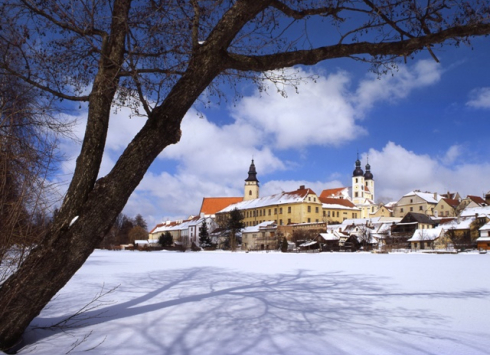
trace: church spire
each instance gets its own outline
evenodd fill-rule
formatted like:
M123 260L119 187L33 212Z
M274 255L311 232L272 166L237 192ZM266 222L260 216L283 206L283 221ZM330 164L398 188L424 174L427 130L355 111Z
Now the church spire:
M259 182L257 178L257 174L256 169L254 162L253 158L248 172L248 177L245 181L244 196L244 201L249 200L255 199L259 198Z

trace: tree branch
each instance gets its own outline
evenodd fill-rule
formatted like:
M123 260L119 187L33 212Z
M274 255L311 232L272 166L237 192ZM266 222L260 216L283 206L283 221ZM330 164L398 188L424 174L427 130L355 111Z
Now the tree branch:
M324 60L363 54L367 54L373 56L405 56L434 44L441 43L452 38L463 38L473 36L480 36L490 34L490 24L480 24L478 25L472 25L458 26L420 37L392 42L379 43L365 42L346 44L340 44L322 47L310 50L303 50L259 56L250 56L228 53L225 62L226 69L232 69L244 71L261 71L272 70L301 64L308 65L312 65Z

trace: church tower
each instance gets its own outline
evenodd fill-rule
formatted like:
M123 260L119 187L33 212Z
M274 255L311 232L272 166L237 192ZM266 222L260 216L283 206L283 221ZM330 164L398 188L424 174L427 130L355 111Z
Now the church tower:
M363 203L364 197L364 190L365 180L364 173L361 167L361 163L358 157L355 163L356 167L353 172L352 181L352 203L357 204Z
M366 197L370 199L374 202L375 198L375 192L374 179L373 175L370 170L370 168L371 168L369 163L367 163L365 169L366 167L366 173L365 171L364 177L366 189L365 193Z
M258 181L256 176L257 174L253 158L248 172L248 177L245 181L244 194L244 201L251 200L259 198L259 181Z

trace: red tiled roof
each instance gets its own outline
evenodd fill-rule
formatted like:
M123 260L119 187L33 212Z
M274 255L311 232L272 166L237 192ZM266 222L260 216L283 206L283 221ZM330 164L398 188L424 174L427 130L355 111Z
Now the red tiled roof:
M333 196L338 196L342 191L346 189L346 187L341 187L339 188L327 189L323 190L320 196L320 198L330 198Z
M350 201L346 199L331 198L319 197L320 201L325 204L334 204L341 205L347 207L355 207L355 204L354 204Z
M201 207L200 214L204 213L206 215L211 215L227 207L232 204L238 203L243 201L243 197L204 197Z
M445 198L443 200L449 205L454 208L456 208L459 204L460 202L458 200Z
M482 198L478 196L472 196L468 195L468 199L469 198L474 202L480 205L481 206L482 204L486 204L486 201Z

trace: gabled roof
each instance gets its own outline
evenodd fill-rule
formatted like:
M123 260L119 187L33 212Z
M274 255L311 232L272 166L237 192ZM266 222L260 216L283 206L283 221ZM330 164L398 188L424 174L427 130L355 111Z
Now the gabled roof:
M416 190L412 191L402 197L417 196L424 200L428 203L437 204L442 197L442 196L436 193L425 192L421 192Z
M426 215L421 213L409 212L403 218L400 222L399 224L407 223L408 222L412 222L428 224L435 224L435 223L430 217Z
M480 206L484 206L487 205L486 201L482 198L478 196L474 196L468 195L467 198L468 198Z
M456 208L459 204L460 202L458 200L446 198L441 199L444 200L447 204L453 208Z
M416 230L411 238L407 240L408 242L423 241L428 241L428 240L432 241L440 237L444 232L443 228L437 227L439 228L427 229L418 229Z
M351 201L344 199L335 198L331 198L319 197L320 202L324 205L323 208L341 208L339 209L346 208L355 208L357 209L355 205Z
M490 216L490 206L483 206L481 207L466 208L460 213L461 217L474 216L477 214L480 216Z
M323 190L319 197L322 198L338 198L344 195L342 192L347 191L346 196L348 196L348 189L347 187L341 187L339 188L327 189Z
M221 210L229 206L229 205L237 203L243 201L243 197L204 197L201 207L200 214L208 215L212 215Z
M305 198L309 195L312 194L316 195L314 191L310 189L303 186L301 186L298 190L290 192L285 192L256 199L244 201L230 205L219 211L220 212L229 212L235 209L242 210L265 207L270 206L283 204L298 203L304 202Z

